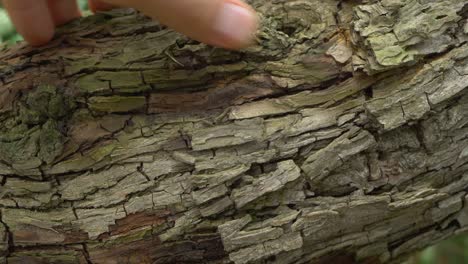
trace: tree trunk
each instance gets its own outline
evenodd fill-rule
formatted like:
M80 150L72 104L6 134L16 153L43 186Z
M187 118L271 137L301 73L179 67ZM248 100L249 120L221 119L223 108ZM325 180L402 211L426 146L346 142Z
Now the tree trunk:
M262 25L258 33L258 44L240 52L221 50L192 41L130 10L117 10L81 19L63 27L51 45L34 49L23 44L1 52L0 77L0 263L363 263L397 263L413 252L468 229L468 89L467 0L369 0L365 1L311 0L250 1L260 14Z

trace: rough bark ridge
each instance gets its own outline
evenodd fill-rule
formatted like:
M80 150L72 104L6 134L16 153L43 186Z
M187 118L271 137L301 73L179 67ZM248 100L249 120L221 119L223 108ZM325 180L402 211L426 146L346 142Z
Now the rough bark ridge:
M258 45L240 52L217 49L191 41L129 10L120 10L85 18L62 28L56 40L47 47L32 49L24 45L4 50L0 56L0 211L0 263L377 263L396 262L415 250L468 229L468 192L468 32L466 0L372 0L367 1L309 0L250 1L260 13L262 26L258 33Z

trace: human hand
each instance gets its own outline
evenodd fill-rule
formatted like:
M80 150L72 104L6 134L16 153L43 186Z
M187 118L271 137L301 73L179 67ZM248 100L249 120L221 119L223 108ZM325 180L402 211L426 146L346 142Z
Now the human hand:
M109 9L114 6L127 7L132 7L168 26L196 40L224 48L236 49L248 46L251 42L257 26L257 18L252 8L240 0L89 0L89 6L93 11ZM51 40L54 34L55 27L81 16L76 0L3 0L4 6L8 12L14 25L27 42L35 46L44 44Z

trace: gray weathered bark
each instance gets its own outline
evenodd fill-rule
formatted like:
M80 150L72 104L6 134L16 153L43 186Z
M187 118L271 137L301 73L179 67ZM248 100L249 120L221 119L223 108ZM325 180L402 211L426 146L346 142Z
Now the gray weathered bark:
M468 91L467 0L371 0L365 1L271 0L250 1L260 13L262 26L258 33L258 44L240 52L221 50L191 41L129 10L120 10L85 18L64 27L51 45L37 49L21 45L1 52L0 78L0 263L377 263L397 262L416 250L467 230L468 210L466 206L468 182Z

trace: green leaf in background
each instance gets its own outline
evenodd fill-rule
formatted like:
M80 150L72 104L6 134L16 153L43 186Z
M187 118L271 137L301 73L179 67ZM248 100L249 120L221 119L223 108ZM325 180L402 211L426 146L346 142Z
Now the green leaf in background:
M0 39L1 41L5 41L10 39L16 35L17 35L15 30L5 10L4 9L0 9Z
M468 264L468 235L465 234L457 236L433 246L426 249L421 252L416 254L407 262L404 264Z
M79 0L78 3L79 3L79 7L83 10L88 10L88 1L86 0Z
M422 264L431 264L435 263L432 261L435 259L436 255L436 251L434 247L430 247L422 252L419 258L419 263Z

